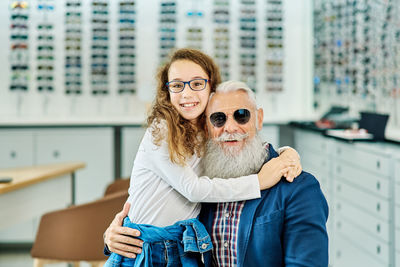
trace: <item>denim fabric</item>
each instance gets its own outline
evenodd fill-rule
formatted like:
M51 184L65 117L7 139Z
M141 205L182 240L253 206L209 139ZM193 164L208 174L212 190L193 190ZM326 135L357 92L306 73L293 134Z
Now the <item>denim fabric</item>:
M126 258L113 252L104 266L107 267L126 267L170 266L177 267L175 266L196 267L202 265L199 259L199 253L203 253L212 250L212 245L211 238L204 227L198 219L190 219L178 222L173 225L162 228L150 225L132 223L127 216L124 220L124 226L139 230L141 233L140 239L144 240L142 251L135 259Z

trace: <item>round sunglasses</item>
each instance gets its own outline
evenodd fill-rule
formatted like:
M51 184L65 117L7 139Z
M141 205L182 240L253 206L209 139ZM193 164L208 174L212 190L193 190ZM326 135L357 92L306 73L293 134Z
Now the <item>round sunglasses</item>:
M234 120L238 123L242 125L247 123L250 119L251 115L251 112L247 109L239 109L235 111L234 110L233 116ZM225 125L225 124L227 120L227 115L223 112L215 112L210 115L209 119L213 126L219 128Z

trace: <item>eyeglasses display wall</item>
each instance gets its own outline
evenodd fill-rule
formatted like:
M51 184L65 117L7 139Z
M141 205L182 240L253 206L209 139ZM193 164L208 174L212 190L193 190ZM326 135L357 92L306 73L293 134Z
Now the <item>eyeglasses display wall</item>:
M136 10L134 1L130 0L131 1L121 1L119 4L119 52L118 57L119 61L118 70L118 83L119 87L118 92L120 94L134 94L136 91L136 71L135 73L136 62Z
M36 69L37 73L36 79L37 83L37 90L41 92L50 92L54 91L54 86L53 82L54 78L54 26L51 20L51 14L54 10L54 1L50 0L40 0L36 6L33 6L33 8L37 8L38 12L38 16L37 35L37 65Z
M314 16L315 39L314 48L315 74L314 78L315 108L321 108L325 105L338 104L349 106L357 111L366 110L390 114L392 121L395 125L400 126L400 74L399 70L400 58L400 19L399 15L400 7L400 0L370 0L324 1L315 1Z
M267 0L266 21L266 48L267 52L266 71L266 90L271 91L278 92L283 90L283 63L284 59L283 38L283 4L282 0Z
M78 95L82 94L82 24L82 6L80 0L68 0L65 4L65 35L65 93L68 95Z
M186 21L188 22L188 26L186 29L186 46L189 47L201 50L203 49L203 34L204 36L203 30L205 11L203 10L205 6L201 4L201 1L195 0L191 0L186 4L190 4L186 13Z
M176 12L177 14L177 3L174 1L170 1L161 1L160 6L159 30L160 35L159 40L160 46L159 44L160 52L160 63L164 62L171 50L176 47L176 43L177 17Z
M9 59L10 63L10 74L11 78L9 88L12 91L27 91L28 89L30 76L28 47L29 43L29 32L28 30L29 26L28 22L29 16L29 6L27 2L14 2L10 2L10 55Z
M223 80L230 80L230 56L229 58L230 50L230 9L229 0L214 0L213 20L214 26L213 38L214 40L214 57L220 68L221 74Z
M240 28L239 32L240 44L239 51L240 49L240 80L246 82L253 91L256 91L256 84L257 78L256 74L257 64L256 56L257 48L257 33L256 0L241 0L240 3L240 19L239 17L240 25L239 23Z
M223 80L233 79L245 81L256 92L285 92L283 75L284 39L283 0L151 0L147 1L127 0L30 0L20 1L12 0L7 2L8 16L2 19L8 21L9 30L0 30L0 34L9 41L4 48L7 53L0 54L7 63L8 69L6 73L8 80L6 93L9 98L18 98L25 103L20 107L26 111L14 113L27 114L32 107L37 109L36 114L46 115L61 112L66 116L70 114L78 116L81 109L90 110L94 116L101 116L99 111L107 109L122 114L127 110L145 106L154 97L155 87L153 88L157 67L162 64L172 50L179 47L190 47L200 49L213 56L220 68ZM138 105L130 105L128 101L137 102L144 90L148 91L146 102ZM49 105L49 112L42 114L43 107L35 108L47 101ZM115 111L108 107L110 103L121 110ZM0 8L7 6L1 0Z

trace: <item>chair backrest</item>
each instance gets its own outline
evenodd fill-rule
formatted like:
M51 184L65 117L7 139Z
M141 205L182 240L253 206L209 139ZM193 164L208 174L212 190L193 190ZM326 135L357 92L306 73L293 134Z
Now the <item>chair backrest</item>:
M128 191L130 183L130 179L128 178L121 178L114 181L114 182L108 185L105 191L104 196L117 192L124 191Z

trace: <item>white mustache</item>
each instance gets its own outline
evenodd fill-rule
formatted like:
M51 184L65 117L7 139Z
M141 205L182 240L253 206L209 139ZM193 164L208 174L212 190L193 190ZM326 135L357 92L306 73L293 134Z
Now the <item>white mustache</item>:
M224 132L223 134L215 139L215 141L219 142L232 141L237 140L235 141L240 141L248 137L250 135L247 133L243 134L239 133L231 133L231 134Z

